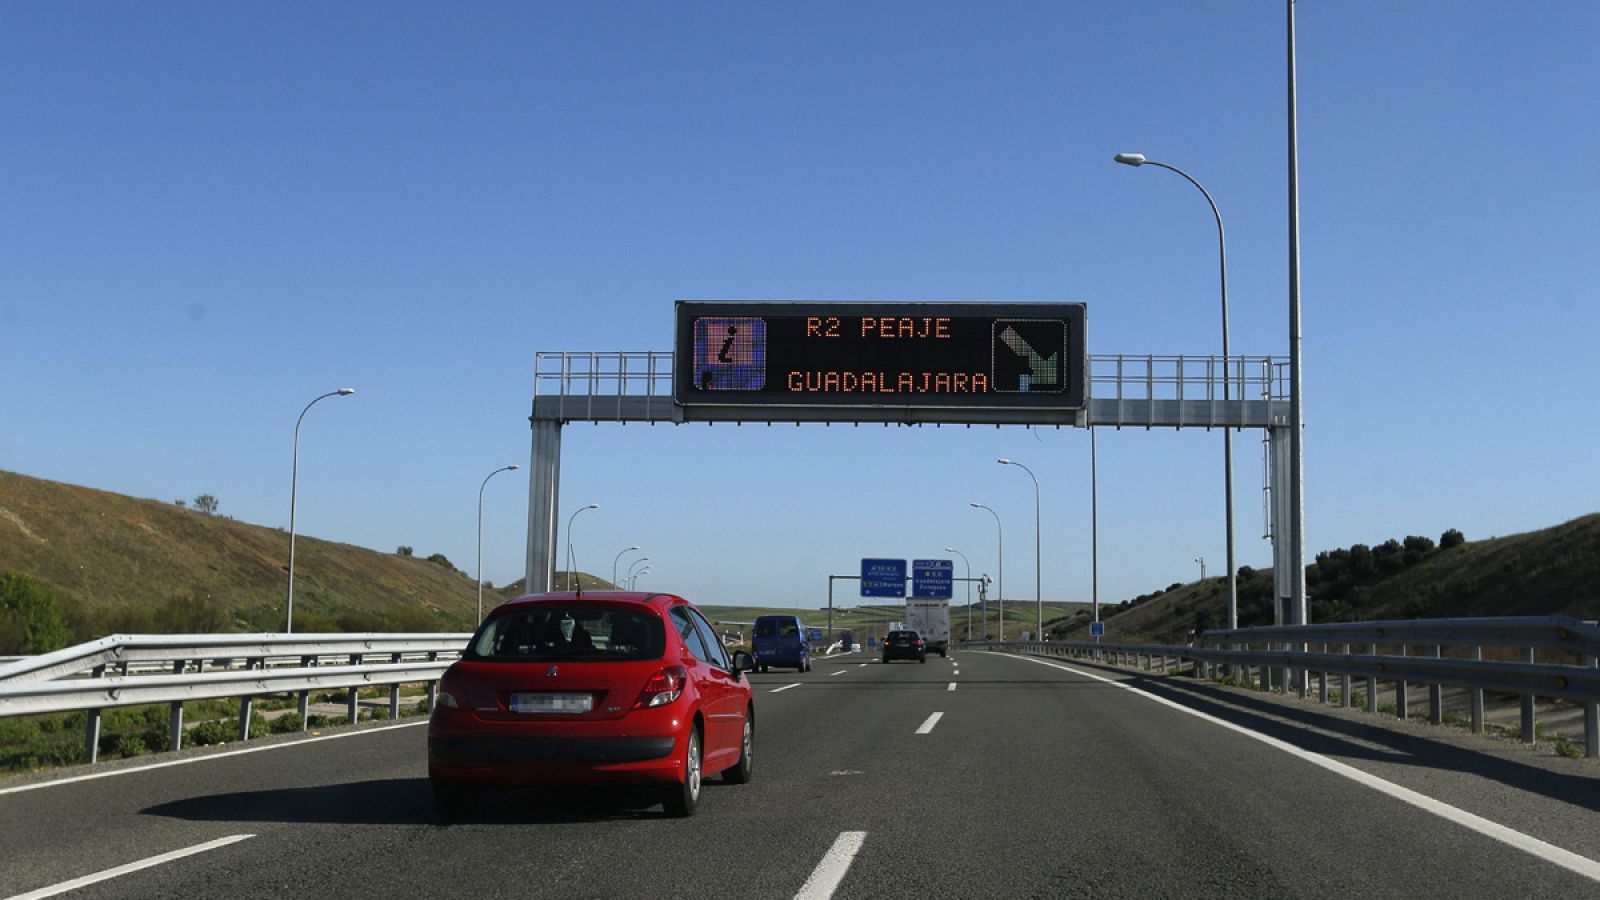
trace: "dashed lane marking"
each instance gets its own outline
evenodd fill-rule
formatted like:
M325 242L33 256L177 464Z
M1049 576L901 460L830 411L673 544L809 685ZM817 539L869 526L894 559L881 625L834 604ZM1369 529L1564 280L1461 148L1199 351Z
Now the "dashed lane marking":
M770 693L777 693L801 686L801 683L792 683L771 690Z
M944 714L943 712L933 712L918 728L915 733L919 735L930 733L940 720Z
M957 686L956 682L950 682L947 687L947 692L952 692L956 690Z
M830 900L845 876L863 844L867 833L863 831L847 831L841 833L795 896L795 900Z

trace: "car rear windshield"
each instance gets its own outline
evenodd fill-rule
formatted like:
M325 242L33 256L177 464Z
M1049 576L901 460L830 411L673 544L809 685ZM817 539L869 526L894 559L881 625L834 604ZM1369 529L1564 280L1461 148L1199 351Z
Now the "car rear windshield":
M758 618L755 627L754 636L762 638L799 638L801 634L794 618Z
M917 636L917 632L905 631L895 631L888 634L888 639L915 639Z
M503 662L589 661L641 661L661 658L665 647L665 631L661 619L651 611L581 604L543 604L507 611L487 620L463 656L468 659Z

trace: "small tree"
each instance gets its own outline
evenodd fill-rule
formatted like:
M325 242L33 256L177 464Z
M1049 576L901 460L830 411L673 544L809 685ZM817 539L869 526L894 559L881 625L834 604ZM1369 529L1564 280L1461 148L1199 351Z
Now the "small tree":
M196 496L193 501L196 509L208 515L213 515L219 507L220 503L218 499L213 495L207 493Z
M177 507L182 508L187 508L187 501L180 499L175 499L173 502Z
M1465 542L1465 538L1462 532L1454 528L1445 531L1441 536L1439 543L1440 549L1448 549L1459 545Z
M9 573L0 574L0 654L41 654L67 646L71 638L70 631L54 594L30 577Z
M412 557L414 554L414 549L412 546L404 545L397 546L396 555L404 557Z

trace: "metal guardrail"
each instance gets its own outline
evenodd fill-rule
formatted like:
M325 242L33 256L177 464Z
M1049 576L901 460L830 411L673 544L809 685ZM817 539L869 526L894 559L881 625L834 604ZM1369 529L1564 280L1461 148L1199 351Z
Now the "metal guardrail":
M358 688L388 685L390 716L398 716L400 684L426 682L429 707L435 698L437 679L471 639L468 633L396 634L117 635L0 665L0 717L80 710L88 712L84 762L97 761L101 711L106 708L169 702L171 750L182 748L184 701L241 697L238 739L248 739L253 698L262 694L297 693L302 728L307 717L310 691L347 689L346 714L350 722L358 720Z
M1039 642L973 642L968 645L1050 656L1084 657L1169 670L1189 663L1200 677L1213 677L1221 667L1235 668L1267 690L1276 682L1286 692L1292 684L1304 699L1315 677L1321 702L1329 702L1329 675L1340 675L1340 703L1352 706L1351 678L1364 678L1367 711L1378 711L1378 681L1393 682L1397 716L1408 718L1408 684L1428 685L1431 722L1443 721L1441 688L1447 686L1471 690L1472 731L1484 731L1484 691L1520 695L1522 740L1532 743L1536 738L1535 697L1571 700L1583 706L1585 753L1592 758L1600 754L1600 625L1564 617L1492 617L1473 619L1410 620L1248 628L1206 632L1192 645ZM1520 650L1520 661L1483 660L1485 647L1511 647ZM1579 660L1577 664L1536 660L1536 650L1566 652ZM1426 656L1411 652L1425 647Z

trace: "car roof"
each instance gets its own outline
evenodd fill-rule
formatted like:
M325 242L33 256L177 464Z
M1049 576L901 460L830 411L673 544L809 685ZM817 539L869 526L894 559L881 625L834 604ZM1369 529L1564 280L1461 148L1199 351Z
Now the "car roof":
M675 605L689 603L685 599L676 595L658 592L644 592L587 590L580 592L555 592L523 595L499 605L497 609L517 608L548 603L594 603L619 605L635 604L659 610Z

